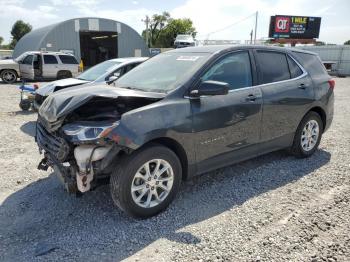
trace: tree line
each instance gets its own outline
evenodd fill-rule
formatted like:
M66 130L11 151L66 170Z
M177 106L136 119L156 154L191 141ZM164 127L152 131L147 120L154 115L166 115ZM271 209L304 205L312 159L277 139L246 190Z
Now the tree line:
M173 47L174 40L178 34L187 34L191 35L195 38L197 32L190 18L175 19L170 16L169 12L164 12L161 14L154 14L149 21L149 25L148 30L143 30L142 37L146 40L147 39L146 34L148 34L148 41L147 45L150 47L155 47L166 48ZM9 44L3 44L4 38L0 36L0 49L13 49L19 40L26 34L32 30L32 26L28 23L21 20L17 20L12 27L11 32L11 40ZM344 45L350 45L350 40L349 40L345 42L344 41ZM323 45L323 42L319 41L317 45Z

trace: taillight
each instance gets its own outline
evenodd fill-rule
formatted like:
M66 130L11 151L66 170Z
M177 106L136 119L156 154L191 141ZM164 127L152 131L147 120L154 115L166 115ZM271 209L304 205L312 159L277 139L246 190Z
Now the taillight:
M330 79L328 82L329 84L329 88L332 90L334 90L335 86L335 80L334 79Z

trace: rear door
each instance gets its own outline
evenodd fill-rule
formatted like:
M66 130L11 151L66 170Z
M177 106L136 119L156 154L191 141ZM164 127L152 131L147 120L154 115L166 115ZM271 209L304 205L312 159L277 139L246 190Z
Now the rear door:
M57 73L59 69L59 66L58 61L55 55L49 54L43 54L43 77L46 78L51 78L49 79L55 78L57 77Z
M282 52L266 50L255 50L255 57L257 61L259 81L263 96L263 112L261 136L261 141L266 143L262 145L266 151L282 148L290 145L294 137L294 134L301 119L311 104L314 100L314 92L311 79L305 70L298 64L296 60L286 53Z
M226 55L214 63L201 77L200 81L214 80L228 83L231 89L227 95L200 97L200 99L191 99L191 103L193 115L193 129L196 147L197 171L201 173L235 162L245 158L253 157L256 153L255 148L259 141L261 119L262 101L260 88L253 85L253 72L251 62L251 57L248 51L238 51Z
M30 80L34 79L34 73L33 62L33 58L34 56L30 54L31 55L27 55L22 61L19 66L20 67L21 77L23 79L30 79Z

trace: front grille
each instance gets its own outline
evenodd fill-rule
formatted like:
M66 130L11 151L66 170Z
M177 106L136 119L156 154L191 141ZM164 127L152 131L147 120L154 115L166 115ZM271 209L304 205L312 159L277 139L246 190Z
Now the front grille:
M42 96L38 94L35 94L35 102L39 105L41 105L47 97L48 96Z
M52 133L48 132L42 124L38 120L37 124L36 133L36 140L38 144L40 149L45 150L50 155L54 157L61 162L64 162L68 157L70 153L70 147L68 143L66 142L64 138L58 136L57 133Z
M64 120L64 117L61 118L56 121L52 122L46 121L46 119L41 116L40 115L40 111L38 115L38 120L45 129L51 133L54 133L54 131L57 131L61 126Z

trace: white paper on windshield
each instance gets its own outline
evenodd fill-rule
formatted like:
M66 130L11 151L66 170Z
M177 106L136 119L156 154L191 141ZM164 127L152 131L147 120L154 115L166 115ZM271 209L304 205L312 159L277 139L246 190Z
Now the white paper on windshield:
M198 60L201 56L180 56L175 60L182 61L194 61Z

